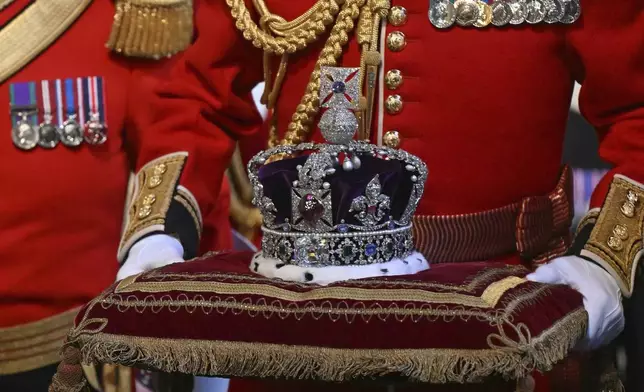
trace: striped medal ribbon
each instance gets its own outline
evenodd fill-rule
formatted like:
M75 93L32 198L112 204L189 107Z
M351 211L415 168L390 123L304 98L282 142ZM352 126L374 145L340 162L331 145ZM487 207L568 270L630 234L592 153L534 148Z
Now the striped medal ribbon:
M15 146L23 150L31 150L38 144L39 136L37 125L36 87L34 82L25 82L21 83L15 83L10 85L10 94L12 129L12 139Z

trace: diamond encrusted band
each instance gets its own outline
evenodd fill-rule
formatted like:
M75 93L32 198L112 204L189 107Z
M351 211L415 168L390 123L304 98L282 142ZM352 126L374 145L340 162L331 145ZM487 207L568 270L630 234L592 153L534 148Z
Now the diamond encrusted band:
M414 250L411 225L389 230L340 233L314 233L286 232L274 230L263 227L262 250L265 256L278 259L287 264L292 264L307 267L313 267L374 264L387 262L394 258L403 259L411 254Z

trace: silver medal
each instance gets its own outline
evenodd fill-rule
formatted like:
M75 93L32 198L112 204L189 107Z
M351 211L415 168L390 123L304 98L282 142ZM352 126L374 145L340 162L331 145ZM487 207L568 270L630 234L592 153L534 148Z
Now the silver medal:
M71 115L67 121L65 121L60 131L60 136L61 142L65 145L70 147L74 147L78 146L82 143L83 139L83 130L79 123L76 120L76 115Z
M502 0L500 1L496 0L492 5L492 24L499 27L507 25L513 17L513 11L510 5L506 2Z
M561 0L545 0L544 3L546 7L547 11L546 15L544 19L545 22L551 24L556 23L560 21L564 14L564 8L563 4Z
M39 135L38 131L35 126L30 123L28 118L26 114L21 114L18 115L21 116L21 119L17 121L15 125L12 129L12 139L15 146L23 150L30 150L34 148L38 143L39 139Z
M39 138L38 145L44 148L54 148L58 143L60 139L59 136L59 130L52 124L48 122L45 122L40 124L38 131L39 131Z
M528 23L533 24L541 23L545 19L547 12L544 2L541 0L528 0L526 4L527 9L526 20Z
M480 14L480 10L475 0L457 0L454 4L456 11L456 23L462 26L472 26L479 18Z
M448 0L430 0L430 8L428 12L429 19L432 24L436 27L442 29L448 28L452 26L456 20L456 10L453 4Z
M577 21L581 14L581 6L579 0L563 0L564 8L564 14L560 22L567 24L571 24Z
M38 130L39 134L39 138L38 145L44 148L54 148L58 143L60 139L59 136L59 131L56 126L51 123L52 118L51 115L45 115L44 122L39 125Z
M98 145L102 144L106 141L107 137L106 135L107 131L105 125L100 122L97 118L93 118L85 124L85 131L84 140L88 143L94 145Z
M512 10L513 16L509 23L514 25L518 25L524 23L526 19L527 13L527 6L525 2L521 0L513 0L509 2L509 4Z

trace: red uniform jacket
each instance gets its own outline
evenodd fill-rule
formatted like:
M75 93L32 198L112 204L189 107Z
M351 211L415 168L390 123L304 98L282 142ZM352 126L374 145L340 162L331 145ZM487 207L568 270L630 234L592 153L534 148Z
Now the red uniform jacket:
M583 83L580 98L581 110L600 135L602 158L615 165L596 189L590 207L600 207L616 172L640 181L644 180L644 106L644 56L641 33L644 23L644 11L637 0L624 1L617 8L597 0L581 1L582 17L572 25L524 25L482 29L456 27L442 31L431 25L427 18L428 2L398 0L390 5L405 8L406 20L397 26L387 23L381 31L382 73L371 135L374 143L383 143L390 131L398 131L399 147L421 157L427 164L430 174L417 213L423 215L459 214L483 211L510 204L530 195L545 195L554 188L560 174L562 145L574 80ZM247 129L238 120L247 108L241 98L262 79L261 52L245 39L236 27L225 2L209 1L197 19L218 21L204 25L195 44L174 70L173 77L158 88L155 109L158 114L153 126L156 132L184 132L197 128L204 141L212 142L211 167L222 169L231 150L229 138L245 137ZM289 57L289 66L275 110L279 132L283 134L303 94L326 35L319 42ZM300 16L312 6L312 1L291 2L267 0L269 11L287 20ZM351 35L338 65L352 67L359 66L358 45ZM403 42L393 49L387 44L390 33L404 33ZM386 82L386 73L398 70L403 80L396 85ZM396 111L385 108L387 100L398 101L400 109ZM197 198L201 208L208 208L214 198ZM220 182L210 181L212 195Z
M0 375L32 369L58 361L58 348L73 321L73 310L93 298L114 281L119 265L116 258L122 227L129 175L151 159L180 150L198 156L198 147L186 137L155 133L153 129L136 128L132 124L147 121L146 104L137 100L135 92L164 74L172 61L137 60L110 52L105 45L110 35L116 9L111 1L18 1L1 11L0 48L3 54L0 91L0 105L5 109L0 128L0 151L4 164L0 165L0 180L4 190L0 199L0 220L2 228L0 245ZM76 148L59 144L50 150L39 146L27 151L17 148L12 142L11 94L33 81L36 104L42 105L42 81L49 81L49 87L54 91L59 78L64 95L65 79L72 79L77 106L79 102L78 86L87 87L87 77L101 77L105 119L108 129L106 143L93 146L84 142ZM228 198L216 199L212 207L202 210L203 219L202 249L231 248L227 208ZM56 92L51 90L51 106L56 114ZM41 106L37 122L43 122ZM54 28L65 28L69 28L59 33Z
M553 190L560 176L563 141L574 81L582 83L580 106L583 114L599 133L601 157L615 166L595 189L590 208L601 207L616 173L644 183L644 10L640 0L626 0L616 4L600 0L581 0L582 17L572 25L547 24L478 28L454 27L440 31L429 23L427 1L393 0L391 6L403 7L405 16L394 22L386 20L380 34L381 69L377 84L377 99L371 136L374 143L396 144L396 131L400 147L420 157L428 164L429 176L417 213L423 215L451 215L481 212L521 201L523 197L544 195ZM195 44L176 68L172 78L157 90L156 110L160 113L153 126L157 132L188 132L196 129L212 146L209 166L215 171L209 178L209 197L196 197L202 209L210 207L230 150L230 138L245 137L246 129L237 121L246 110L241 99L262 77L262 53L240 33L226 3L236 2L208 1L208 11L198 15L205 23ZM328 33L328 28L318 41L305 50L289 56L288 68L275 109L279 133L283 134L300 101ZM287 21L297 18L313 5L314 1L265 0L269 11ZM337 66L356 67L360 65L359 48L354 35L349 35L347 45L339 42L336 48L342 51ZM500 258L508 262L519 262L518 253Z

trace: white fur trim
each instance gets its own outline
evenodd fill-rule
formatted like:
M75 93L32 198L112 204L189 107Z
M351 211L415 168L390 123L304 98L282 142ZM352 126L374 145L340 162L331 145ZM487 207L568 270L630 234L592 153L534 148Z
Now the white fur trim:
M264 257L261 251L256 253L251 261L250 267L252 271L269 278L277 278L288 281L326 285L336 282L357 279L376 277L406 275L414 274L430 268L429 264L421 253L415 252L404 259L393 259L389 262L366 265L342 266L310 267L304 267L286 264L277 259Z

